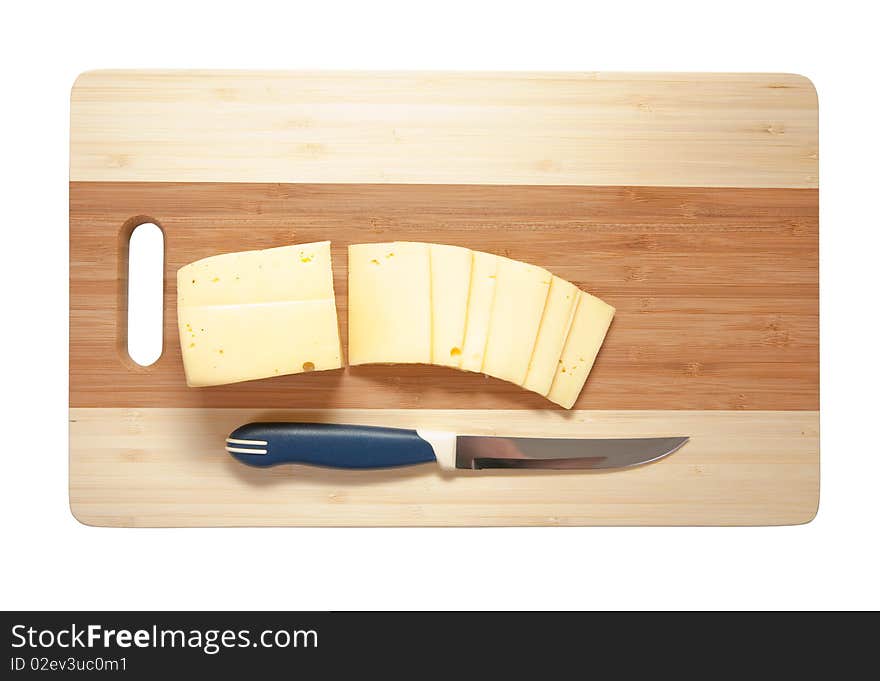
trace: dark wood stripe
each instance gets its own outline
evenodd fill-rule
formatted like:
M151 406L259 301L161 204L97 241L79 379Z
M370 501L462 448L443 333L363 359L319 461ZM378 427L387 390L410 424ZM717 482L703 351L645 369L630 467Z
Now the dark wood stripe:
M335 283L344 345L346 329L346 244L362 241L415 240L459 244L539 264L614 304L619 311L577 409L699 409L818 410L818 191L814 189L280 184L197 183L70 183L70 398L71 406L133 407L416 408L549 408L547 400L501 381L441 368L419 366L361 367L206 389L185 387L175 322L175 270L183 264L214 253L328 239L333 241ZM166 234L166 306L164 355L153 367L140 370L124 357L124 234L138 215L160 223Z

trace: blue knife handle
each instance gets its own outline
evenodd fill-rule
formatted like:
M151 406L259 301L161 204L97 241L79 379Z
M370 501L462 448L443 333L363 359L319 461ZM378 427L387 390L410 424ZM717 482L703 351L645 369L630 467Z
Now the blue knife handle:
M263 467L292 463L348 469L370 469L403 466L436 461L434 448L414 430L367 426L319 423L290 423L268 422L247 424L236 429L227 438L226 449L236 460L252 466Z

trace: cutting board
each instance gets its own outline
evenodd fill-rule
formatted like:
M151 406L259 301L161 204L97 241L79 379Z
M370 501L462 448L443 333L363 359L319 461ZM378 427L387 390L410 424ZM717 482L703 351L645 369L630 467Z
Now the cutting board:
M72 88L70 196L70 496L72 513L83 523L104 526L467 525L773 525L805 523L815 516L819 494L818 131L816 92L807 78L782 74L435 73L99 71L82 74ZM538 264L610 302L618 312L585 390L570 413L501 380L430 366L366 366L204 389L186 388L176 331L175 272L181 265L210 254L328 239L333 241L334 275L343 340L347 324L346 245L362 241L413 240L458 244ZM222 441L234 427L252 420L310 420L519 435L602 437L690 434L690 444L662 462L620 472L488 471L450 475L428 466L365 473L287 466L263 471L242 466L225 453ZM165 237L164 348L159 361L144 369L126 354L127 239L142 221L159 224Z

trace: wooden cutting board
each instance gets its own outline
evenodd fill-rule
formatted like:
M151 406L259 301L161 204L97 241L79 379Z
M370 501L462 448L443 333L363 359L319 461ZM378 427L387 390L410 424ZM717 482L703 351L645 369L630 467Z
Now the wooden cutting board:
M429 73L100 71L82 74L72 89L70 199L70 501L73 514L85 524L109 526L402 525L761 525L807 523L817 510L819 485L818 200L817 94L808 79L784 74ZM185 263L214 253L331 239L342 337L347 323L346 245L360 241L417 240L465 245L541 265L612 303L619 310L587 386L571 413L503 381L433 366L368 366L205 389L186 388L176 332L175 271ZM429 466L369 473L291 467L263 470L242 467L223 451L224 437L249 420L333 421L481 433L599 437L687 434L689 445L662 462L618 473L495 471L446 475ZM164 352L154 366L139 368L126 355L127 237L142 221L160 224L165 236Z

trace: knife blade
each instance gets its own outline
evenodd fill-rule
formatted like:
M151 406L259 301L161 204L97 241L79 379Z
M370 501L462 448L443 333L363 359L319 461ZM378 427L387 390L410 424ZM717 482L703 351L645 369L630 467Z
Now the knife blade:
M627 468L656 461L675 452L690 439L686 436L635 438L545 438L463 435L446 432L353 425L318 423L268 422L247 424L234 430L226 440L226 451L239 461L251 466L265 467L288 463L350 469L375 469L435 462L445 469L561 469L606 470Z

